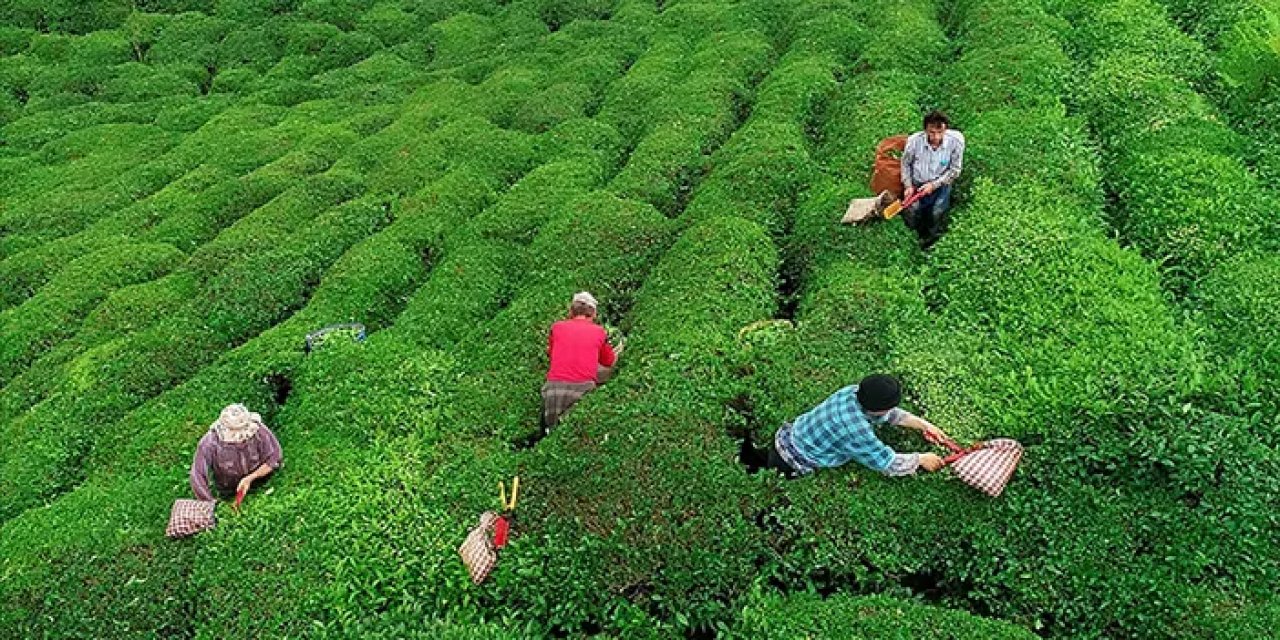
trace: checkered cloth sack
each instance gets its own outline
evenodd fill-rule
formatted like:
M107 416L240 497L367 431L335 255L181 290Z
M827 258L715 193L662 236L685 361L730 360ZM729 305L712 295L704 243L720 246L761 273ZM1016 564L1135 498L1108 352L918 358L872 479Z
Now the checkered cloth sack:
M984 442L973 449L960 455L950 465L957 477L968 484L993 497L997 497L1003 492L1023 454L1023 448L1016 440L1001 438Z
M498 553L493 543L492 539L494 528L499 516L495 512L487 511L480 516L478 525L469 532L464 542L459 548L459 553L468 570L474 584L479 584L484 581L497 565Z
M215 527L216 523L215 508L216 502L188 499L178 499L174 503L166 530L166 535L171 538L181 538L190 536Z

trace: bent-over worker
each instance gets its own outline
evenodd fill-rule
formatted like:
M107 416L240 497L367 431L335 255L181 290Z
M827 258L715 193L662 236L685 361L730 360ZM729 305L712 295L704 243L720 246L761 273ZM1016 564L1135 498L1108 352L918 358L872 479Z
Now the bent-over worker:
M542 403L542 430L544 435L557 425L563 415L587 393L593 390L612 374L612 369L622 351L621 345L616 350L609 344L606 330L596 323L598 302L589 292L579 292L572 297L568 319L556 322L551 328L548 340L550 367L541 390Z
M943 467L942 457L932 453L897 453L879 439L873 431L873 426L886 423L930 433L940 437L946 434L929 422L898 407L902 390L897 380L887 375L877 374L865 377L857 384L841 388L817 406L779 429L772 444L763 450L752 448L749 437L743 442L741 460L753 471L761 467L775 469L790 478L806 475L818 469L838 467L852 461L889 476L912 475L920 468L933 472Z
M278 440L263 422L259 414L251 412L242 404L232 404L222 410L219 417L199 441L190 470L190 485L198 500L215 500L209 485L209 472L213 474L214 484L223 498L228 499L242 490L247 493L254 482L278 470L282 463L282 451Z

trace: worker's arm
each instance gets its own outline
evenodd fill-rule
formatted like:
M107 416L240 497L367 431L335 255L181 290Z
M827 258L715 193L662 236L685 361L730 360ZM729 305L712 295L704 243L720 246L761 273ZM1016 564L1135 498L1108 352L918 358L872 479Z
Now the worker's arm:
M950 152L948 163L948 168L938 179L934 181L934 188L952 184L961 174L963 163L963 159L966 143L962 135L957 132L953 139L957 142Z
M608 342L606 338L601 344L598 355L598 364L605 367L611 367L617 362L617 354L613 348Z
M275 468L269 464L264 463L248 475L242 478L238 484L237 493L243 492L247 493L253 482L274 472Z
M928 432L937 439L945 438L946 434L940 429L928 421L900 408L894 408L886 417L888 422L894 425L912 429L919 431L923 434Z
M903 153L901 157L901 165L900 170L901 180L904 190L904 198L909 198L915 192L912 170L912 165L914 164L915 152L912 142L913 138L909 137L904 147Z
M891 476L912 475L921 467L930 472L943 468L942 459L934 453L895 453L885 445L881 445L893 456L888 465L880 469L883 474ZM941 431L923 419L907 411L896 407L874 422L887 422L893 425L916 429L923 431L931 429L941 435Z
M255 437L259 451L260 457L263 461L259 466L238 483L238 491L248 491L254 481L271 474L282 465L282 450L278 440L266 425L260 427L258 433Z
M942 468L943 464L942 458L932 453L895 453L893 459L887 467L880 471L885 475L893 477L913 474L920 468L930 472L936 471Z

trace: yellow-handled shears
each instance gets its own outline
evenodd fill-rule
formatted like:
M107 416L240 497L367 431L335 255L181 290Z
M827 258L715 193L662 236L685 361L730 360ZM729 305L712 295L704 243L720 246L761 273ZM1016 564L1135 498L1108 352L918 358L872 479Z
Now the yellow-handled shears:
M516 506L518 497L520 482L519 476L515 476L512 481L510 499L508 502L506 490L505 482L499 480L499 485L501 508L503 512L510 512L514 510Z

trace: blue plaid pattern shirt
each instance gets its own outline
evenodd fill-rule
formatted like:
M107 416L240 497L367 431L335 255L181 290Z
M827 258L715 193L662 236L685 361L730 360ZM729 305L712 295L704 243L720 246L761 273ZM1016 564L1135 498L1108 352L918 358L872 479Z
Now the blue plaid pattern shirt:
M863 410L856 397L857 385L850 385L837 391L816 407L795 420L790 431L791 444L807 466L827 468L840 466L852 460L877 471L885 471L895 459L895 452L875 435L872 426L885 423L899 424L906 414L900 408L893 408L886 416L876 417L870 416Z

